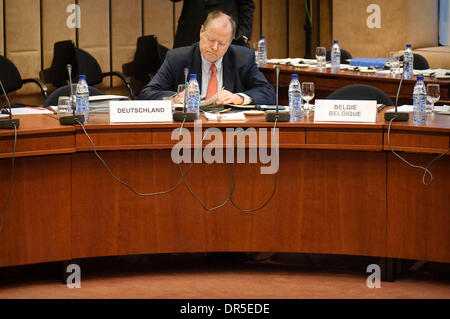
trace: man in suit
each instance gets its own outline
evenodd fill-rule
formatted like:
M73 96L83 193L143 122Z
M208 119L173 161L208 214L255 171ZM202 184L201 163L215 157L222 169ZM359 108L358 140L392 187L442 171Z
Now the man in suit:
M196 74L200 87L202 99L220 91L216 104L275 104L275 90L256 66L254 52L246 47L231 45L232 38L235 28L234 19L220 11L212 11L208 16L200 30L200 41L190 46L174 49L169 51L163 64L150 83L146 85L139 95L140 99L159 99L176 94L178 84L185 84L184 68L188 68L190 73Z
M237 27L233 36L236 40L236 44L245 44L251 37L253 20L254 6L253 0L184 0L182 10L178 22L173 48L188 46L199 41L198 32L208 13L214 11L221 11L231 16L236 23ZM178 2L182 0L170 0L174 2Z

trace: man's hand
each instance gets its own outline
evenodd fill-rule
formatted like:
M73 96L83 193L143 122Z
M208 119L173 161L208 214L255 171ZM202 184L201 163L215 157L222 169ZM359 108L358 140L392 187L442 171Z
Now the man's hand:
M225 90L222 90L219 95L217 99L214 103L215 104L232 104L239 105L243 103L244 102L244 98L241 96L237 94L234 94L229 91Z

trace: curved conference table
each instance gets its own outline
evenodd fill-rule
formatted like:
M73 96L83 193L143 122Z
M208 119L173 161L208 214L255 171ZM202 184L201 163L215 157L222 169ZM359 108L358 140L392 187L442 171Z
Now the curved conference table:
M0 235L0 267L101 256L160 253L229 251L288 252L357 255L442 262L450 263L450 155L443 156L431 166L434 179L429 187L422 184L422 171L408 166L394 155L387 144L387 124L380 112L376 124L314 124L311 116L292 122L278 124L280 148L278 184L273 199L262 209L252 213L242 212L229 202L214 212L205 211L183 184L171 193L150 197L137 196L112 178L93 153L89 142L80 126L61 126L53 115L31 115L17 116L21 120L16 149L14 188ZM171 141L171 131L181 123L110 124L107 116L94 115L86 127L100 153L115 174L141 192L156 192L171 189L180 178L178 169L171 159L171 150L176 141ZM391 133L391 145L412 163L424 165L448 149L450 142L450 117L439 115L425 124L393 123ZM260 206L271 196L275 176L259 174L260 163L235 163L234 167L235 189L232 198L236 206L248 209ZM218 205L227 198L230 188L229 165L200 163L193 166L186 178L187 182L209 208ZM0 133L0 205L4 204L8 192L14 131L3 129ZM203 128L214 127L222 129L238 127L271 128L274 123L266 123L261 115L239 122L203 121ZM192 122L184 125L192 130Z
M279 103L282 105L288 105L288 89L291 78L291 74L297 73L301 82L315 82L315 98L324 99L333 92L338 89L345 86L355 84L363 84L377 87L386 93L395 104L395 102L400 80L398 77L392 77L388 74L372 73L363 73L358 71L346 70L342 70L338 73L331 73L329 67L323 72L317 71L316 67L297 67L286 65L280 65L279 90ZM408 80L403 80L401 89L399 93L399 98L398 105L407 104L412 104L412 99L413 89L416 82L416 77ZM432 77L424 77L425 84L435 83L440 85L441 95L441 102L448 104L450 95L450 79L439 79ZM268 64L260 69L266 77L274 86L276 85L275 64Z

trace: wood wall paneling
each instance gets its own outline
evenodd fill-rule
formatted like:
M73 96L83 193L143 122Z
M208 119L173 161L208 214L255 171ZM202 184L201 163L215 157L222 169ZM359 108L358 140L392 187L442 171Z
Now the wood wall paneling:
M262 11L262 35L265 36L267 44L267 58L285 58L288 56L287 45L287 8L288 0L263 0L261 9Z
M302 0L289 0L289 39L289 57L304 57L305 53L305 33L304 26L306 22L306 17L304 1Z
M4 22L3 15L3 1L0 1L0 54L3 55L4 55L4 31L3 26Z
M332 38L332 0L320 0L319 3L319 46L323 46L327 48L331 48Z
M78 46L92 55L98 62L103 72L107 72L110 71L110 35L109 10L109 0L78 0L79 2L81 13L81 26L78 30L79 40ZM110 78L105 78L99 87L106 87L110 86Z
M255 10L254 9L253 22L252 30L251 43L251 48L256 49L256 45L260 38L261 34L261 21L260 17L261 13L261 0L254 0ZM257 43L254 45L252 43Z
M43 68L45 69L50 67L53 57L54 42L69 40L76 42L76 28L70 28L67 23L68 18L74 13L66 11L69 5L74 3L74 0L42 0L42 34Z
M17 66L22 78L37 77L41 67L40 36L40 0L5 0L5 13L6 27L5 31L6 35L6 56ZM35 85L31 84L27 84L14 94L23 94L39 92L39 88Z
M121 0L111 0L111 18L112 24L111 28L112 34L111 33L112 67L113 70L122 72L122 65L132 61L135 53L137 40L142 34L142 29L141 0L129 0L125 1ZM113 79L113 86L117 86L124 85L122 81L115 76Z
M437 39L437 0L399 0L395 1L389 0L380 0L376 3L380 8L380 28L368 28L367 21L372 12L367 13L367 8L374 2L370 0L354 0L350 1L340 0L333 0L333 38L339 40L341 48L348 50L355 57L386 57L389 52L404 49L406 43L411 43L413 48L423 46L435 46L438 44Z
M154 34L158 37L158 42L163 45L169 48L173 48L173 32L174 34L173 25L174 27L173 18L173 5L171 1L163 0L145 0L144 3L144 31L145 35L149 35Z

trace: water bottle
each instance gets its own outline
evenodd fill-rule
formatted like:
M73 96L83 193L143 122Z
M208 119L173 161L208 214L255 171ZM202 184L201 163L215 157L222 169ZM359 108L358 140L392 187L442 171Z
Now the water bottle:
M340 70L341 52L338 44L338 40L334 40L331 50L331 72L334 73L338 73Z
M77 85L76 94L76 114L80 115L84 115L85 119L85 121L87 121L89 117L89 92L88 85L86 81L86 76L84 75L79 75L79 81Z
M411 48L411 44L407 44L406 47L404 54L404 59L405 67L403 75L404 80L405 79L410 79L414 76L413 69L414 58L413 53Z
M187 101L186 103L187 113L195 113L199 116L199 104L200 98L199 83L198 85L196 74L190 74L189 81L187 89Z
M298 79L298 74L292 74L288 92L289 100L289 105L290 115L291 119L297 119L301 118L302 114L302 107L301 102L302 100L301 85Z
M426 98L427 96L425 84L423 80L423 76L418 76L417 81L414 87L413 94L413 122L416 123L422 123L425 121L426 113Z
M262 34L258 43L258 66L261 67L266 65L267 61L267 47L266 43L265 38Z

